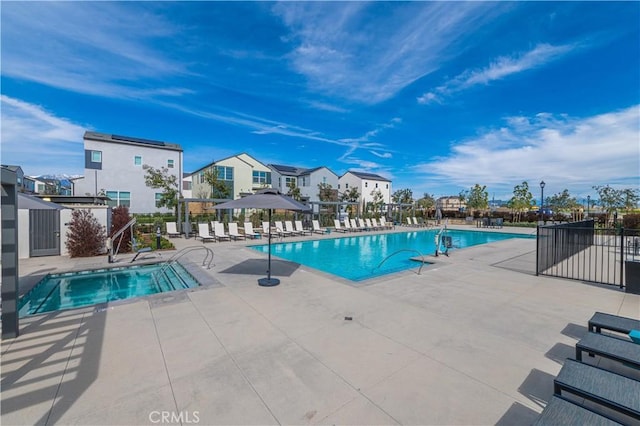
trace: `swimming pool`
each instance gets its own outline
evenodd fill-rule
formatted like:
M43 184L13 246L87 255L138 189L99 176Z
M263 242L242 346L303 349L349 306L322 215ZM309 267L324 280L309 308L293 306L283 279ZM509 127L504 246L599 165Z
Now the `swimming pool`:
M56 274L49 274L24 295L20 300L18 306L20 317L81 307L181 289L196 287L200 285L179 263L175 262L169 264L165 262L149 265L123 267Z
M379 234L371 234L319 240L272 244L272 255L354 281L360 281L412 268L416 268L420 265L409 258L418 256L417 251L426 256L435 254L435 237L439 229ZM518 234L452 230L447 230L443 235L451 237L454 249L466 247L514 238L531 238L531 236ZM266 253L268 249L267 245L251 246L251 248ZM413 252L404 252L393 254L401 250L412 250ZM380 266L387 257L390 257Z

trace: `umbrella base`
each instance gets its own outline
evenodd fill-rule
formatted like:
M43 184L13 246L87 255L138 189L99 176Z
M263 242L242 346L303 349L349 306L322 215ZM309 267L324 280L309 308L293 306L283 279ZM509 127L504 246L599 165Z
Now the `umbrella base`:
M276 278L260 278L262 279L258 279L258 284L261 286L276 286L280 284L280 280Z

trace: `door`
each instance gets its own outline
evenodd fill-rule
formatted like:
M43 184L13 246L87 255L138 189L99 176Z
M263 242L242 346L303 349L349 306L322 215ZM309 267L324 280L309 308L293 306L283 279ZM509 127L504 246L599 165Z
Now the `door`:
M29 215L30 219L29 223L30 247L30 257L60 255L60 215L59 210L53 209L45 210L30 210Z

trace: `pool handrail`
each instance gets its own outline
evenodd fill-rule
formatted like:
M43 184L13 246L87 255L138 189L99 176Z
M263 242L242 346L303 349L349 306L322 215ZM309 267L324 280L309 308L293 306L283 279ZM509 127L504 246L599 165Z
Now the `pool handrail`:
M374 270L380 268L382 265L384 263L391 257L399 253L404 252L413 252L418 254L421 258L422 259L421 264L418 270L417 275L421 275L420 274L425 262L424 255L420 252L418 250L412 249L400 249L389 255L381 262L378 265Z
M210 269L212 263L214 258L214 254L213 250L208 247L204 246L192 246L190 247L186 247L177 252L167 260L167 264L174 262L185 254L196 250L200 250L204 249L207 253L203 261L201 266L205 268L205 263L207 269Z

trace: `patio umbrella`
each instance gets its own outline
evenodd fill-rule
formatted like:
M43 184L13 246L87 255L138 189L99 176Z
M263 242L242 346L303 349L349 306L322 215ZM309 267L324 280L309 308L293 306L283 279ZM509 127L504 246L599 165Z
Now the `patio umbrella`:
M268 188L259 191L252 195L220 204L211 208L220 210L229 209L254 208L267 209L269 217L268 250L268 262L267 277L258 280L259 285L264 286L275 286L280 283L279 279L271 277L271 215L273 209L279 209L306 212L310 211L310 208L298 202L292 198L281 193L276 189Z

